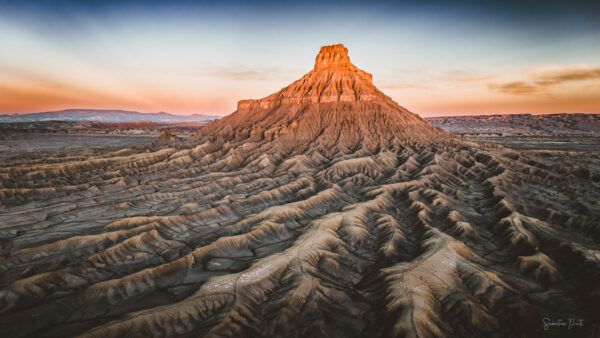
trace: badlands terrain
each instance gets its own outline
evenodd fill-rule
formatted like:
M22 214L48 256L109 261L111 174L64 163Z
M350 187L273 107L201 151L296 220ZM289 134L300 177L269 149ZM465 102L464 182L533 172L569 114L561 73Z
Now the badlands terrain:
M545 151L519 151L492 144L481 144L444 132L397 104L373 85L372 76L352 65L342 44L322 47L313 70L281 91L259 100L242 100L233 114L205 126L192 138L180 138L166 131L152 142L119 149L95 149L16 157L0 161L0 337L82 336L89 337L207 336L330 337L491 337L598 336L600 325L600 154L591 152ZM572 320L579 325L557 326L551 323Z
M505 115L487 115L432 117L425 119L434 126L449 132L460 134L508 134L535 135L539 136L544 135L565 135L592 136L600 136L600 114L545 114L541 115L523 114L509 114Z

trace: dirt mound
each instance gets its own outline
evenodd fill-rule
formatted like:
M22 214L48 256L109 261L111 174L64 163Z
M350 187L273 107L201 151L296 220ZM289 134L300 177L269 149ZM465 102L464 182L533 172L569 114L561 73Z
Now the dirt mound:
M154 147L160 148L161 147L167 147L178 148L183 146L184 142L178 137L174 135L173 134L170 130L163 130L159 136L156 140L152 142L151 146Z

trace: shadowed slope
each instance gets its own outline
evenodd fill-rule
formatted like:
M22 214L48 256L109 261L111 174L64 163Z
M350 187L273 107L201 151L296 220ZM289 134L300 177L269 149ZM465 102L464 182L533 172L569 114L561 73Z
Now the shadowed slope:
M274 108L260 108L261 100L205 128L194 144L187 144L167 133L147 147L57 155L53 158L25 158L0 164L2 207L0 214L0 335L10 337L33 336L143 337L150 336L249 336L490 337L538 336L545 318L584 318L586 325L575 332L582 336L592 336L600 318L600 182L600 159L597 155L550 152L515 152L495 145L482 146L443 134L382 96L378 99L284 104L277 95L299 93L298 82L273 96ZM356 82L371 84L368 76L350 66L342 46L324 47L310 76L353 72ZM285 128L287 113L303 128ZM246 131L242 134L219 133L227 128ZM257 126L264 126L265 134L255 132ZM289 107L302 107L303 114Z

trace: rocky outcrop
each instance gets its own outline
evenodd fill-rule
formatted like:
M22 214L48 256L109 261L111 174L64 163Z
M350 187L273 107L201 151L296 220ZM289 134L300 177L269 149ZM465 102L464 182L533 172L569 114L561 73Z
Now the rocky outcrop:
M238 103L238 110L230 115L203 128L200 132L201 137L213 140L226 140L251 138L257 140L284 138L289 147L303 147L311 143L327 152L331 147L349 150L358 148L364 145L371 148L382 146L387 147L400 143L408 139L419 139L426 142L437 139L447 137L417 115L406 110L376 88L372 82L372 75L357 68L350 61L346 47L341 45L323 46L316 58L314 69L303 77L278 92L258 100L243 100ZM343 135L341 143L336 141Z
M151 145L156 148L164 147L179 148L183 146L183 141L178 137L174 135L173 134L170 130L163 130L159 136L155 141L153 141Z

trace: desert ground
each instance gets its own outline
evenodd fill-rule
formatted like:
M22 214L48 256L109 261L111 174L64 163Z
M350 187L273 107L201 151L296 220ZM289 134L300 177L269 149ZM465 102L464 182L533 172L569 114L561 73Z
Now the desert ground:
M493 337L598 336L600 322L600 154L578 144L558 149L530 142L526 148L471 140L444 132L394 102L373 85L371 75L353 66L343 45L323 46L311 72L282 90L260 100L240 100L237 111L200 129L193 137L182 138L166 130L151 142L138 138L130 144L109 144L107 137L94 149L64 149L58 138L56 148L20 156L16 139L0 161L0 337L82 336L89 337L207 336L332 337ZM573 325L557 326L561 320Z
M463 134L491 134L514 135L518 134L544 136L552 135L569 136L596 136L600 135L600 114L592 114L572 113L570 114L563 113L559 114L538 114L538 115L526 114L465 115L461 116L430 117L425 119L434 126L441 128L448 132Z
M596 136L592 137L576 137L554 136L507 136L485 135L477 136L465 136L466 139L479 143L492 143L501 145L507 148L519 150L549 150L571 152L587 152L596 153L600 152L600 137Z

